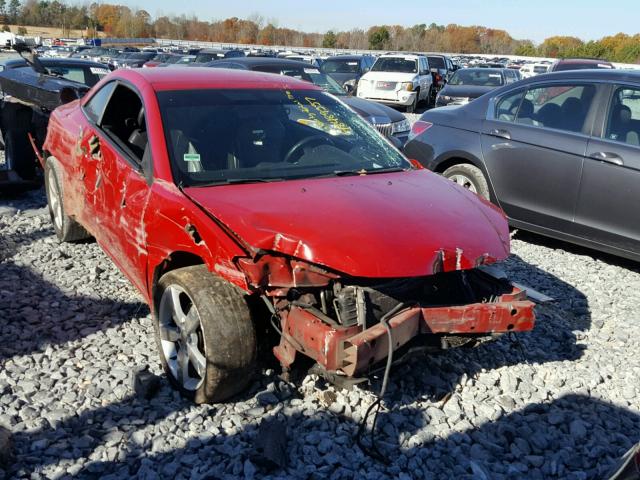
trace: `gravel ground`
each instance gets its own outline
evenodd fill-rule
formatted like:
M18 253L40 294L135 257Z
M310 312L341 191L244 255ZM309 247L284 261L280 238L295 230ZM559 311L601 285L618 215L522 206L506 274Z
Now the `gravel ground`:
M504 265L513 278L557 299L555 303L537 308L538 322L535 331L494 341L473 349L461 349L415 358L393 369L389 389L378 423L377 445L388 460L387 464L368 457L355 445L354 435L380 384L348 391L337 390L310 374L294 387L279 381L273 371L265 370L239 402L199 407L182 400L162 378L159 393L151 400L139 400L130 389L130 369L147 365L161 375L148 308L95 243L57 244L49 220L42 191L37 191L12 199L0 199L0 423L12 430L16 457L0 477L33 478L89 477L94 478L295 478L306 479L455 478L459 479L548 478L579 479L602 478L614 460L640 439L640 357L637 352L640 275L638 265L530 235L515 235L512 256ZM285 421L287 430L287 466L267 471L253 445L262 422Z

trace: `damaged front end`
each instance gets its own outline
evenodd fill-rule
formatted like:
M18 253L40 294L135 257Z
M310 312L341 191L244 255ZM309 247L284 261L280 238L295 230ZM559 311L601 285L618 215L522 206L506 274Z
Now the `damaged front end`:
M528 300L526 291L491 273L482 266L494 260L485 256L469 263L461 254L446 255L438 251L431 275L419 277L380 279L347 277L312 264L279 254L260 254L253 259L241 258L237 263L252 289L263 296L272 313L272 321L282 337L273 352L286 371L294 361L298 352L315 360L325 371L348 377L362 375L374 364L386 358L390 352L399 349L418 337L453 336L473 338L511 332L532 330L535 321L534 304ZM391 347L386 325L390 328Z

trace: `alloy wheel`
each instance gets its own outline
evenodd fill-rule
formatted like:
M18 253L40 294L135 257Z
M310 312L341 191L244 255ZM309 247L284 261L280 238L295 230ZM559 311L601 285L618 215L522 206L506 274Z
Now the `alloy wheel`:
M207 363L203 332L200 317L193 301L186 291L177 285L170 285L164 291L161 298L158 315L161 345L170 373L185 390L194 391L198 389L204 381Z

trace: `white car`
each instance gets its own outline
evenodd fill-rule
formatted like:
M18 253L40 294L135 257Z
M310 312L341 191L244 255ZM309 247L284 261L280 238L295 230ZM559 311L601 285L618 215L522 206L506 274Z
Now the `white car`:
M430 103L435 97L435 90L433 84L433 79L426 56L411 54L385 54L377 58L370 71L363 75L358 83L357 97L372 100L384 104L405 107L408 113L414 113L419 102L425 100Z
M549 65L544 64L540 63L536 63L534 64L527 64L523 65L520 69L520 73L522 78L527 78L548 72Z

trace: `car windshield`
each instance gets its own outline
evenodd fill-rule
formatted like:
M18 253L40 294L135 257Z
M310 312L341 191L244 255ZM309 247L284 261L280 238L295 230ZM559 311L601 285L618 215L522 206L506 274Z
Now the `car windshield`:
M127 58L134 60L149 60L154 57L155 53L140 52L138 53L133 53Z
M308 68L300 69L296 68L292 69L282 68L281 74L308 81L318 86L332 94L337 96L346 95L345 91L340 86L335 80L321 72L316 68Z
M538 73L545 73L548 71L548 67L546 66L534 66L533 68L533 72Z
M379 57L376 61L371 69L373 71L389 72L412 73L417 73L418 71L417 60L401 57Z
M411 169L409 162L371 126L338 100L324 92L316 90L180 90L158 92L158 97L168 150L176 183L183 186L197 186L269 181L316 177L369 174Z
M206 63L219 59L224 58L225 56L224 52L217 52L213 53L199 53L196 57L195 62L198 63Z
M439 56L428 56L428 62L430 67L433 68L442 69L446 69L444 58Z
M359 61L357 60L334 59L325 61L322 67L322 71L329 74L332 73L358 73Z
M484 69L473 70L471 69L463 69L455 72L448 83L452 86L459 86L463 85L476 86L500 86L504 84L503 76L500 72Z
M196 57L194 56L184 56L173 62L170 63L185 64L194 63L196 59Z

